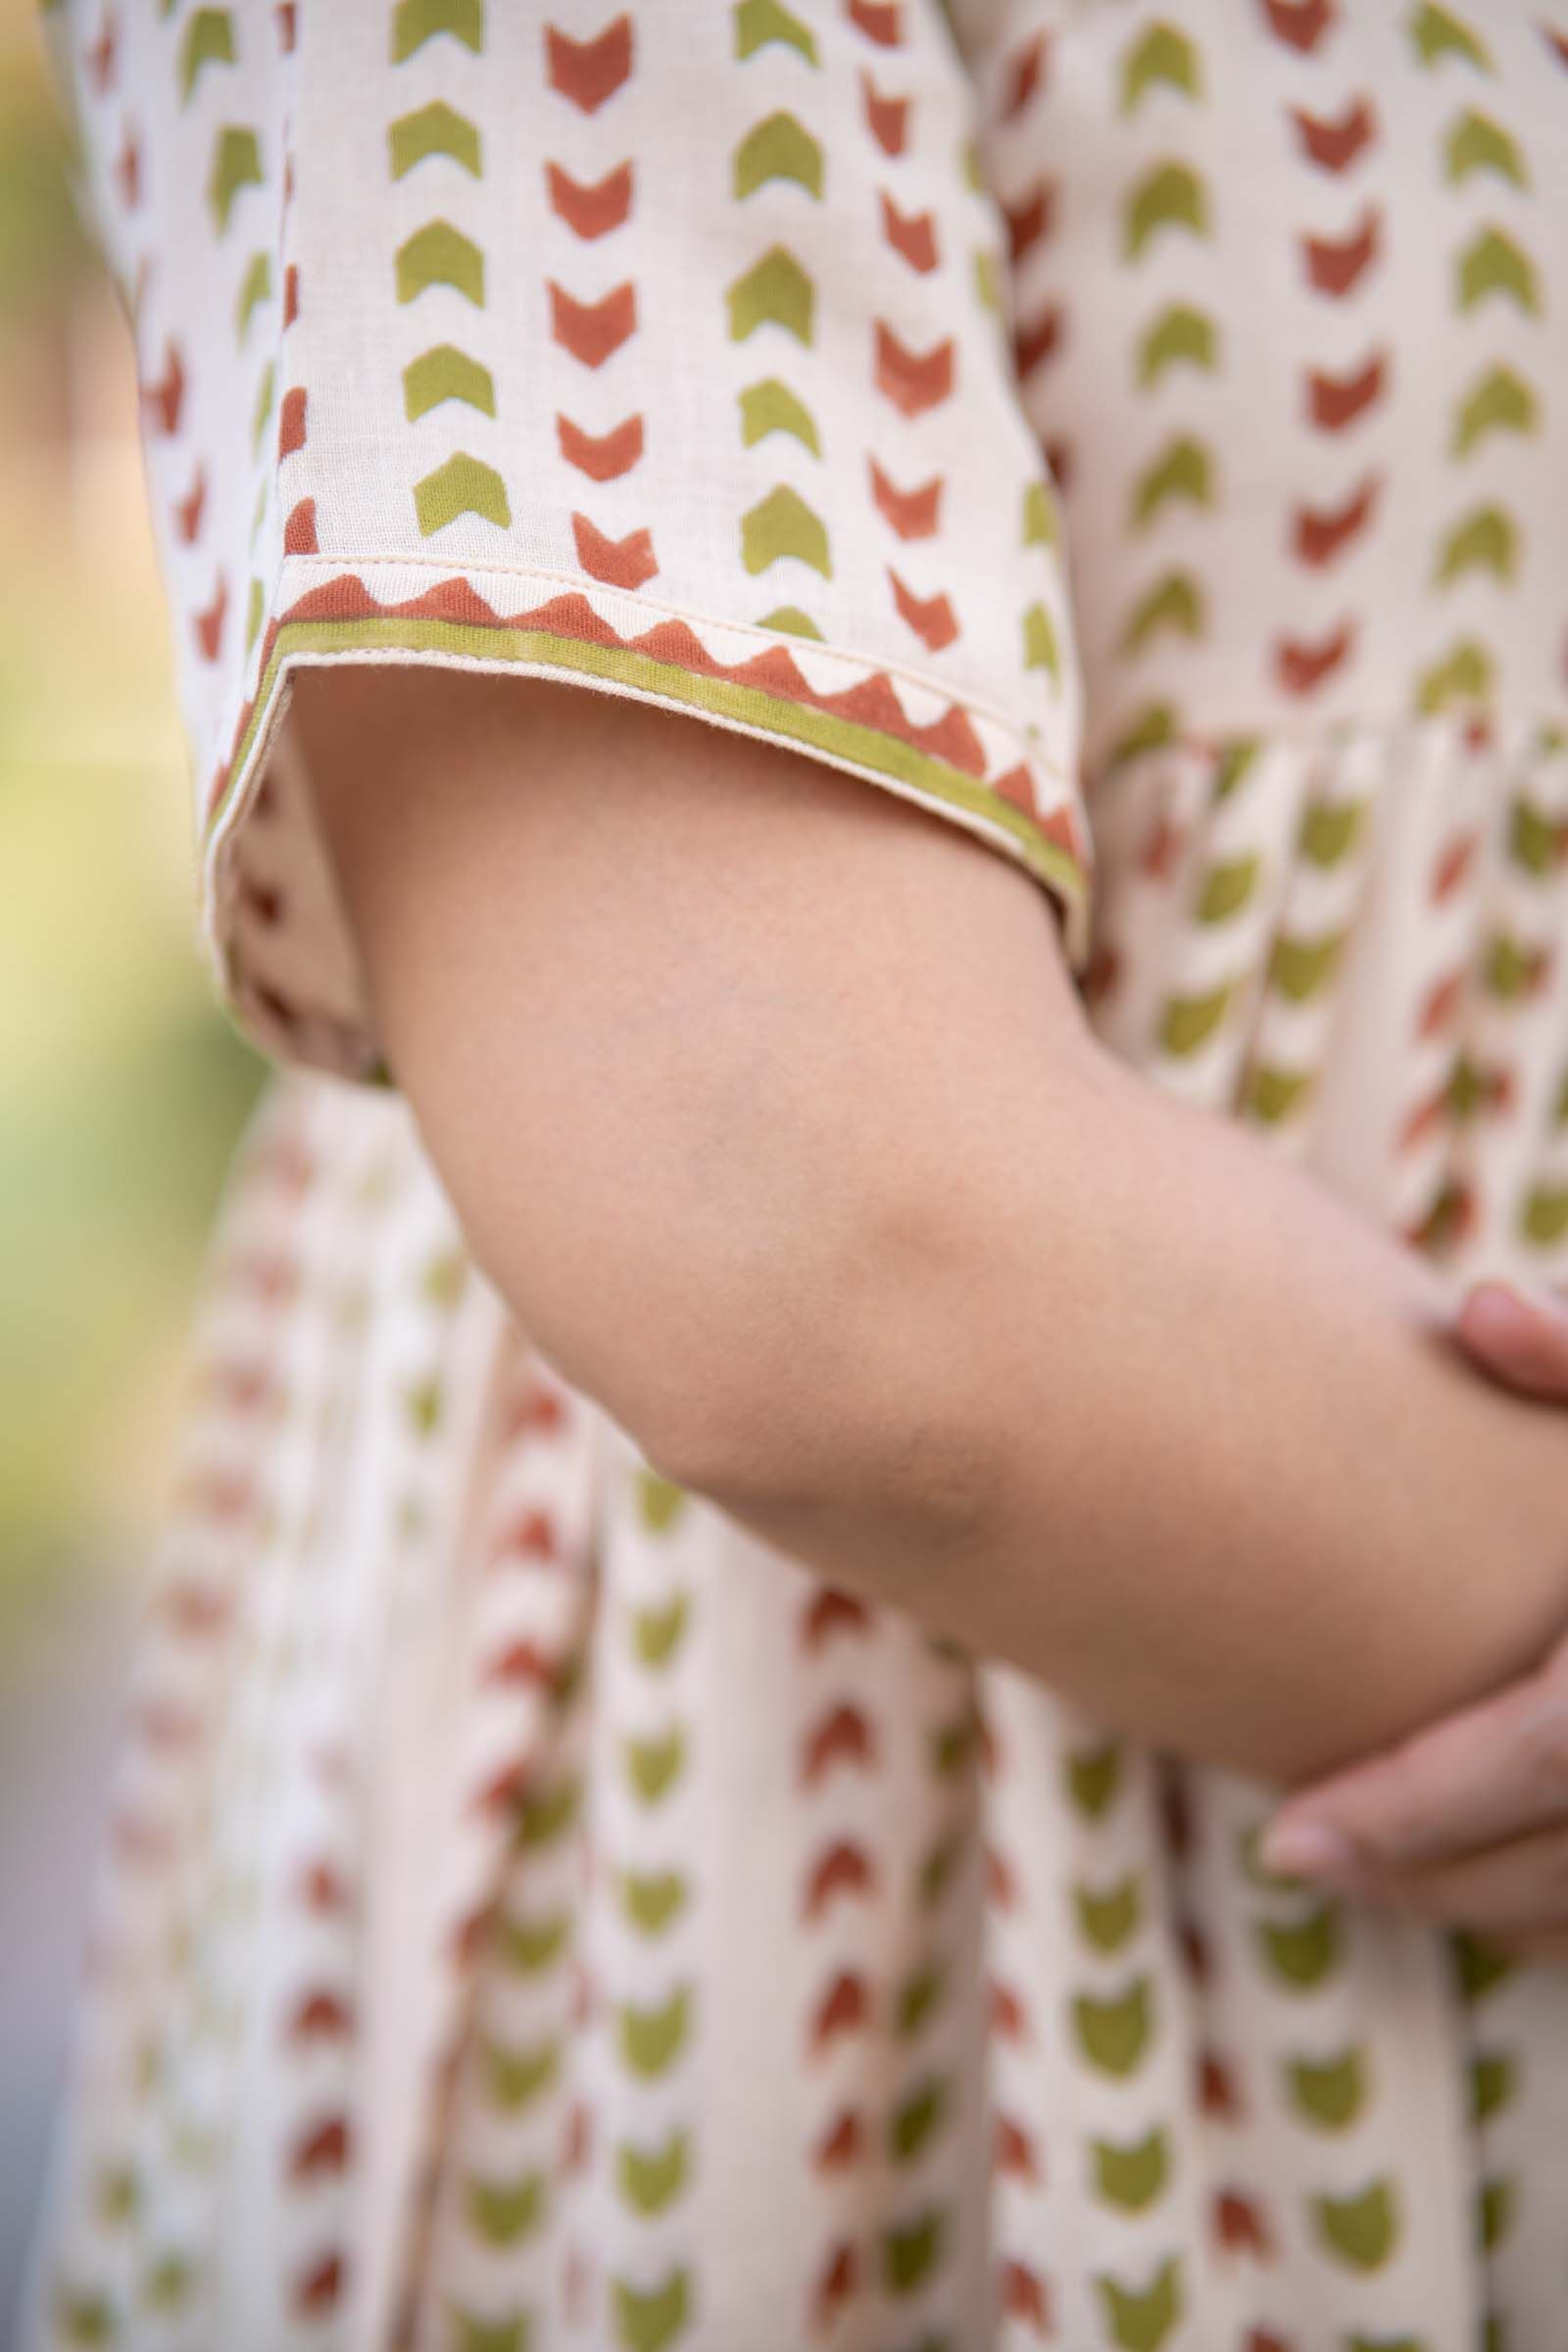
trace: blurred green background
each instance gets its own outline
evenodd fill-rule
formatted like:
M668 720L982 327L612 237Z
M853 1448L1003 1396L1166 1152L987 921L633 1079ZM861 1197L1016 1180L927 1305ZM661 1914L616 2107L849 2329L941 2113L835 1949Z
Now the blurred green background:
M0 0L0 2341L4 2341L64 2047L124 1661L167 1475L187 1314L220 1177L262 1069L219 1013L197 948L194 854L184 749L173 705L169 635L145 509L130 331L67 191L64 147L30 0Z

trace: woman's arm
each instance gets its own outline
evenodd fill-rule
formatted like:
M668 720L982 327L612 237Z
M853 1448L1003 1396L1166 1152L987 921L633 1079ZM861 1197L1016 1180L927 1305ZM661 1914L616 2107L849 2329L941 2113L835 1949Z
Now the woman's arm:
M1442 1335L1446 1290L1428 1267L1229 1122L1180 1106L1104 1055L1084 1023L1039 886L1007 860L923 810L772 746L598 695L526 681L371 668L302 674L295 704L392 1061L479 1260L546 1355L623 1423L653 1463L832 1580L1045 1678L1107 1722L1187 1753L1288 1779L1325 1770L1488 1690L1536 1660L1568 1616L1568 1455L1559 1419L1478 1379Z

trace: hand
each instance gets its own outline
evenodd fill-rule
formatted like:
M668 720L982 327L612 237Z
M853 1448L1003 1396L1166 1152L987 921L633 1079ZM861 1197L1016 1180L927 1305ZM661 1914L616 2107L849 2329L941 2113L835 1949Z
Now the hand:
M1274 1815L1261 1844L1265 1866L1451 1927L1470 1928L1499 1949L1532 1959L1568 1960L1568 1641L1566 1634L1540 1669L1491 1698L1448 1717L1388 1750L1292 1796ZM1568 1404L1568 1292L1524 1293L1498 1283L1482 1283L1466 1295L1454 1334L1478 1368L1520 1394Z

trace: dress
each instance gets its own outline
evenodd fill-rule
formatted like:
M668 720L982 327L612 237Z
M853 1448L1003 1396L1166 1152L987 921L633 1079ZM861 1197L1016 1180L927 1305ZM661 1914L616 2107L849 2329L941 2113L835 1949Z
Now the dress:
M1103 1041L1155 1084L1249 1126L1455 1272L1568 1277L1568 20L1557 0L710 0L68 1L45 15L90 204L138 332L148 465L194 759L206 930L233 1012L279 1066L234 1166L201 1308L160 1602L137 1667L77 2074L40 2250L35 2342L179 2352L1560 2352L1568 2342L1568 1974L1269 1879L1253 1857L1270 1788L1115 1740L1049 1690L833 1591L652 1472L624 1432L554 1372L472 1267L374 1038L286 715L289 663L362 658L536 668L780 738L961 824L1036 876Z

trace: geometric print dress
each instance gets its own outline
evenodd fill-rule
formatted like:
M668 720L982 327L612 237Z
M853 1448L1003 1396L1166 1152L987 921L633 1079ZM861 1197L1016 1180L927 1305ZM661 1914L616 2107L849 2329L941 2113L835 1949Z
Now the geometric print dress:
M27 2352L1561 2352L1568 2343L1568 1972L1270 1877L1254 1850L1273 1788L1112 1737L1056 1691L822 1583L654 1471L599 1403L564 1383L473 1266L374 1031L288 710L302 664L384 661L559 677L784 743L959 825L1032 873L1106 1051L1304 1166L1453 1276L1568 1277L1568 16L1553 0L59 0L42 15L88 217L136 335L147 477L190 746L203 929L223 1003L277 1067L237 1153L208 1261L151 1613L132 1673L72 2075L33 2268Z

